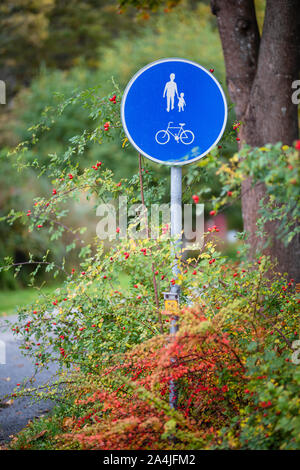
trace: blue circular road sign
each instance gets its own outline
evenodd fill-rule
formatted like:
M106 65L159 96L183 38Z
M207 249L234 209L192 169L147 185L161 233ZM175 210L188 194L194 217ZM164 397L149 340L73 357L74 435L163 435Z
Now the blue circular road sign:
M217 144L225 129L227 118L227 105L224 93L220 85L213 75L203 67L194 62L179 58L167 58L149 64L137 72L129 82L124 93L121 106L121 116L124 129L127 136L132 145L142 154L155 162L170 165L183 165L196 161L204 156Z

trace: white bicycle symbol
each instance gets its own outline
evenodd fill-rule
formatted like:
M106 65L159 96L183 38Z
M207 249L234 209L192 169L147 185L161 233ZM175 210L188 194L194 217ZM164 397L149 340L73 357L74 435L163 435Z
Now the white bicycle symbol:
M155 138L156 142L161 145L167 144L170 139L171 134L177 143L181 142L182 143L187 145L193 142L195 137L192 131L184 129L185 123L179 123L179 126L170 126L174 122L169 122L166 130L160 130L156 133Z

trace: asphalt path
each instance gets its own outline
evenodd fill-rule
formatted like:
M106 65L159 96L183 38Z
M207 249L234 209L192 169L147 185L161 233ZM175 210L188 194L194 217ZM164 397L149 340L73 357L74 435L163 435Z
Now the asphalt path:
M11 440L12 437L26 426L29 421L47 413L54 405L52 400L35 402L29 397L20 398L11 400L1 398L6 395L11 394L18 383L22 383L24 379L32 377L34 373L34 368L32 363L28 358L24 357L19 349L20 342L9 330L4 332L0 330L0 341L4 341L6 349L6 364L0 364L0 445ZM48 370L44 370L36 376L35 386L41 385L48 381L56 372L56 364L51 364ZM12 323L16 321L16 316L5 317ZM0 320L0 326L3 324L3 316Z

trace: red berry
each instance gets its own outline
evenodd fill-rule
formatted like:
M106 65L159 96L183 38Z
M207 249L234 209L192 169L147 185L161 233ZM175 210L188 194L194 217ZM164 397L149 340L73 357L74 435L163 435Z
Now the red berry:
M211 68L208 70L212 73L214 73L214 68Z
M300 140L297 140L295 144L295 148L296 150L300 150Z
M197 195L193 195L192 198L195 204L197 204L199 201L199 196Z
M213 216L217 213L215 212L217 211L214 210L210 211L209 215L210 214L212 216Z

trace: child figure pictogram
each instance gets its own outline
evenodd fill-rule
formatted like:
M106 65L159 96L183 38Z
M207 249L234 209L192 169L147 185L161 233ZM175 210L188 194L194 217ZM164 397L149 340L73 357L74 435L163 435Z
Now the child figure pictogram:
M180 93L180 97L178 99L178 110L179 112L184 111L184 106L186 106L186 103L184 97L184 93L182 93L184 92Z

